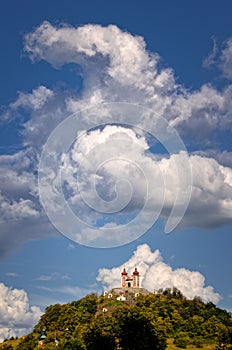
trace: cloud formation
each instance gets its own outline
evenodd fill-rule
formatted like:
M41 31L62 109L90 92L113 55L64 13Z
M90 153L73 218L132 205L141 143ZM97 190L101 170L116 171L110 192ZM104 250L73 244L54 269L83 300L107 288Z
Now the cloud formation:
M38 321L42 313L39 307L35 306L30 306L27 294L24 290L14 289L10 288L6 286L2 283L0 283L0 341L1 342L5 339L14 336L14 337L23 335L30 332L32 328Z
M182 268L174 269L163 261L161 253L156 249L153 253L147 244L138 246L132 257L121 265L111 269L101 268L97 277L97 281L101 282L105 290L109 290L115 287L121 286L121 272L125 266L129 274L133 272L136 266L141 276L141 286L152 292L156 290L175 287L179 289L187 298L192 299L196 296L201 297L206 302L210 301L217 304L221 298L219 294L214 291L213 287L209 286L205 286L205 278L200 272L187 270L188 269Z
M107 200L104 212L111 208L111 202L116 196L115 185L119 179L128 180L117 195L121 200L120 204L126 205L120 211L120 215L127 215L141 209L144 205L144 198L149 202L147 209L153 217L162 207L162 214L166 219L177 198L174 189L178 185L183 192L186 186L178 182L178 175L174 166L178 163L183 175L186 171L181 152L168 157L164 155L156 158L147 152L149 147L145 136L136 135L135 131L119 126L107 126L102 131L98 130L83 134L81 138L75 144L70 157L63 163L64 171L63 177L67 184L71 194L68 200L74 205L80 203L82 198L93 208L100 209L100 199L94 189L96 188L100 196ZM221 224L226 221L232 223L231 213L232 209L232 168L220 165L216 160L209 157L197 155L191 155L189 159L192 172L192 192L188 210L183 219L183 225L192 226L208 227ZM131 195L127 192L128 182L133 190ZM76 184L76 176L78 176L78 188ZM114 201L112 207L117 212ZM106 162L107 157L110 153L110 160ZM81 163L80 170L75 171ZM121 142L128 139L128 143ZM120 142L113 142L120 139ZM149 196L146 195L149 190Z
M169 68L161 68L159 54L148 52L143 38L123 31L112 25L105 27L98 25L87 25L75 28L68 26L54 27L48 22L43 22L35 31L26 35L25 40L25 50L33 60L44 60L56 67L72 62L81 66L83 70L84 85L81 98L89 99L88 103L99 103L105 100L116 101L128 101L140 103L153 109L157 115L164 116L172 121L173 125L177 126L181 129L188 130L188 134L194 131L199 131L199 124L203 126L207 135L212 135L212 130L231 126L231 110L230 106L231 96L231 86L220 92L209 85L203 85L199 91L190 92L183 87L176 84L173 71ZM221 67L228 78L230 75L229 68L232 55L230 49L231 40L227 40L226 46L221 55ZM85 106L85 102L79 98L68 97L67 102L68 110L73 111ZM229 114L230 119L226 118Z
M53 26L48 22L43 22L34 32L30 33L25 36L25 51L29 54L32 59L43 59L57 67L70 62L80 64L84 69L94 61L96 67L95 58L98 63L101 59L105 65L104 69L98 71L95 68L95 73L91 72L93 74L104 75L106 72L110 78L123 85L134 85L140 89L148 89L147 82L149 79L152 85L154 84L157 72L156 68L158 55L149 55L145 48L145 43L142 37L134 36L129 33L121 31L117 26L113 25L106 27L99 25L86 25L82 27L75 28L67 26L57 28ZM161 86L163 81L167 79L159 77L157 83Z
M45 86L38 86L28 93L19 92L17 99L6 108L3 116L5 121L18 123L22 131L24 150L14 154L0 156L0 188L2 228L1 233L2 253L19 242L52 232L39 202L37 183L38 164L43 146L54 129L72 113L105 101L122 101L140 104L151 109L155 118L144 114L140 119L128 114L128 119L120 122L129 123L148 131L155 123L155 119L166 118L170 126L175 127L188 146L195 151L190 157L193 179L193 188L190 204L182 223L186 227L209 227L215 225L231 224L231 163L223 133L231 134L232 120L231 109L232 85L227 85L219 90L211 85L203 85L198 91L190 90L176 83L173 70L162 65L158 54L149 52L143 38L121 30L115 25L103 26L90 24L75 28L67 25L56 26L44 21L39 27L25 36L24 49L34 62L44 60L57 69L62 69L63 64L76 63L83 80L82 90L77 93L68 89L64 92L52 90ZM104 147L113 152L126 152L121 145L115 146L114 136L120 134L119 129L109 125L108 129L89 132L84 134L80 144L76 143L73 153L66 161L66 195L70 205L86 220L94 224L102 218L86 206L82 206L79 195L76 190L75 175L76 166L80 161L83 166L79 184L85 196L92 204L97 205L94 193L88 190L88 185L93 186L93 160L89 167L85 158L88 152L93 159L95 147L98 151L97 157L99 161L104 160ZM128 129L122 132L140 147L126 147L127 157L134 161L139 161L152 183L160 184L161 178L165 181L165 195L155 193L158 187L153 186L149 192L149 207L158 213L158 208L164 196L162 215L166 220L175 200L176 176L172 161L179 161L182 175L187 171L182 164L182 155L177 153L169 156L162 154L153 157L147 153L149 144L147 135L142 138ZM121 173L125 173L134 190L133 197L126 209L125 214L132 215L143 205L146 186L142 173L136 173L135 168L122 161L106 163L97 180L97 191L107 200L114 198L115 193L114 188L115 180ZM221 70L226 77L230 79L231 39L228 39L221 53L219 53ZM102 114L89 117L93 123L110 122L106 109ZM91 228L83 231L83 235L75 236L80 243L82 236L99 239ZM106 235L110 236L110 226L118 226L120 231L121 222L109 221L100 224L105 225ZM88 129L90 119L77 120L80 131ZM121 183L122 200L126 201L126 186ZM140 224L145 227L147 216ZM14 229L16 234L8 234Z

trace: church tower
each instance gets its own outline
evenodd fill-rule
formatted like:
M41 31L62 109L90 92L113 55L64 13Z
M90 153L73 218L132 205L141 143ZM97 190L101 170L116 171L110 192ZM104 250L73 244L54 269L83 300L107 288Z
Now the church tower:
M125 268L124 266L123 272L121 274L121 286L122 288L126 288L127 286L126 279L127 281L127 273Z
M140 287L140 276L138 271L136 267L133 273L133 287L141 288Z
M121 274L121 287L124 288L128 288L132 287L136 288L140 288L140 275L136 267L135 269L132 276L128 276L128 274L125 268L124 268Z
M121 287L112 288L111 293L106 292L105 290L104 295L104 296L111 297L114 295L118 301L128 301L129 303L133 303L133 299L134 301L140 294L143 295L149 295L150 293L149 291L141 287L140 273L139 272L136 266L134 269L132 274L131 272L131 274L127 272L128 270L124 267L122 272L121 273ZM131 271L130 269L134 267L129 266L129 271Z

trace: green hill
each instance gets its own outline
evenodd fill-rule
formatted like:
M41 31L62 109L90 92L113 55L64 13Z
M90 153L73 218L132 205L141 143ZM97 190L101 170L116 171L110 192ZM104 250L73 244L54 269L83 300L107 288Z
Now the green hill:
M47 307L44 313L32 333L15 343L6 342L1 345L0 349L30 350L42 348L38 344L41 334L45 335L43 343L43 349L112 350L116 349L129 350L158 350L182 348L227 349L232 349L232 317L230 313L217 307L210 302L205 304L199 297L189 301L176 288L172 289L160 290L157 294L151 294L146 296L140 295L129 302L117 301L115 295L110 299L106 296L89 295L79 300L63 305L58 304Z

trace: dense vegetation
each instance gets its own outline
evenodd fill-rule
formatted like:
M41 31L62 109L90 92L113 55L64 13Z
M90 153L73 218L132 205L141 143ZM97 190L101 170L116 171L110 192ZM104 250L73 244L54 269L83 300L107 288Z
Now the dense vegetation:
M190 345L199 348L206 344L211 345L217 349L232 349L232 319L231 314L218 308L212 303L203 303L199 297L189 301L176 288L172 290L168 289L146 296L141 295L129 303L117 301L115 297L109 299L103 296L90 295L80 300L63 305L58 304L48 307L32 333L22 339L16 346L15 350L30 350L39 349L38 341L43 329L47 332L43 348L48 349L112 350L117 349L130 350L164 350L167 345L167 339L173 339L174 346L184 348ZM13 349L12 345L6 343L2 346L7 350ZM54 340L59 340L58 346Z

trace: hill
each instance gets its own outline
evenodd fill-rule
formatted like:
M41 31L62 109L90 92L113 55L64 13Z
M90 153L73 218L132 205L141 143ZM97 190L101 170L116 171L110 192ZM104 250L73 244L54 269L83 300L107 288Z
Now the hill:
M128 302L118 301L115 297L89 295L79 300L63 305L58 304L47 307L44 313L32 333L14 343L6 342L1 345L0 349L11 350L27 350L42 349L37 344L42 334L43 349L112 350L116 349L129 350L158 350L182 348L188 347L214 349L232 349L232 318L230 313L217 307L210 302L205 304L199 297L189 300L182 295L180 291L175 289L160 290L157 294L140 295Z

